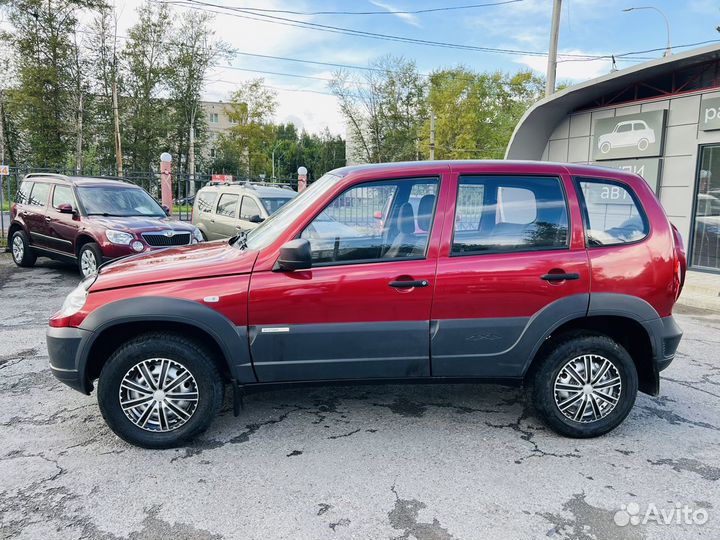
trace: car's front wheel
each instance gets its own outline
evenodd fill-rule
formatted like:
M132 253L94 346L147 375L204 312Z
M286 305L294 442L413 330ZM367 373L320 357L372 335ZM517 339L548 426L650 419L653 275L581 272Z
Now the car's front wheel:
M603 142L600 147L600 149L603 154L607 154L611 149L612 147L610 143L608 142Z
M119 437L132 444L147 448L169 448L177 446L191 439L206 429L219 411L223 401L224 389L223 382L210 353L200 344L176 334L160 333L149 333L136 338L123 345L108 359L101 372L98 385L98 400L101 412L108 425Z
M645 138L643 138L638 141L637 146L638 150L643 151L644 151L648 148L649 144L649 140Z
M633 360L622 346L607 336L596 334L575 334L562 337L551 344L531 375L530 386L530 398L541 419L557 433L574 438L588 438L602 435L612 430L622 423L634 405L638 386L638 376Z
M26 233L22 230L18 230L12 235L11 244L11 249L13 260L17 266L24 267L30 267L35 264L37 257L33 249L30 247Z
M83 244L78 253L78 265L81 275L85 278L90 276L96 273L98 268L102 262L102 252L100 246L94 242L88 242Z

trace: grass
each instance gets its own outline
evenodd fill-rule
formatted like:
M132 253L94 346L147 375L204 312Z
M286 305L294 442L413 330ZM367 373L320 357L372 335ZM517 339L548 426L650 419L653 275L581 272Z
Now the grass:
M192 213L192 205L173 205L172 212L173 216L178 216L182 211L182 215L191 215Z

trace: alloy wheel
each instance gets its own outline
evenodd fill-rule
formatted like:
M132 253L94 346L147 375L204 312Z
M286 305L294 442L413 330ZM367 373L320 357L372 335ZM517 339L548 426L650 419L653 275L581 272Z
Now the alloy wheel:
M168 432L183 426L193 415L197 407L199 394L197 383L191 372L175 361L164 358L151 358L137 363L127 371L120 384L119 399L124 413L132 423L144 430L154 432Z
M89 248L82 252L80 264L83 277L87 277L97 272L97 262L96 258L94 254Z
M24 256L24 250L25 252L24 243L22 237L18 234L13 238L12 247L13 260L17 263L21 262Z
M605 417L614 410L620 399L622 388L622 383L619 371L615 365L605 357L595 354L585 354L569 360L560 370L555 380L554 387L555 403L562 414L567 418L576 422L585 423L595 422Z

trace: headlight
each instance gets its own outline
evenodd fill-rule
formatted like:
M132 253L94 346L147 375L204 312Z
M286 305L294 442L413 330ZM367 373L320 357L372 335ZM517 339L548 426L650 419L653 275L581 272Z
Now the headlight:
M193 231L193 236L195 241L198 242L203 242L204 240L202 233L197 227Z
M115 244L128 245L133 239L133 235L129 233L121 231L114 230L108 229L110 230L106 230L105 234L107 238L111 243Z
M57 318L61 318L68 317L77 313L82 309L85 304L88 294L88 290L95 280L97 276L95 275L84 280L71 292L66 297L59 312L54 316Z

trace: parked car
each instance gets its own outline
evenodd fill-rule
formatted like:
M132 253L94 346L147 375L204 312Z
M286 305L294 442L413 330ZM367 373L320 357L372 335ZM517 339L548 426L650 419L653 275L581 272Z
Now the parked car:
M15 202L11 208L11 221L8 236L14 262L21 267L33 266L38 256L77 263L83 278L92 275L103 262L133 254L174 246L193 244L203 240L199 230L192 225L171 219L161 205L140 187L119 180L37 173L25 176L19 187Z
M655 133L653 129L649 127L645 121L639 120L626 121L618 122L611 133L600 135L598 139L598 147L604 155L614 148L631 147L635 146L641 151L646 150L650 144L655 143Z
M53 375L76 390L89 395L96 379L99 405L106 422L122 439L143 447L164 448L184 443L205 429L222 406L225 386L230 384L237 415L243 393L253 389L313 383L454 382L480 381L524 385L539 416L556 432L571 437L594 437L608 432L625 420L639 391L659 394L659 373L672 362L682 334L671 313L682 288L686 263L681 238L643 178L620 170L579 165L500 161L404 163L347 167L326 174L255 229L232 240L151 253L112 263L79 285L50 320L47 341ZM332 248L305 233L341 209L355 206L358 198L381 209L391 200L383 227L357 228L355 238L337 234ZM416 211L409 200L421 192ZM464 219L455 220L462 202Z
M243 231L252 230L293 198L297 193L288 187L278 187L254 183L246 182L241 184L235 183L213 183L200 189L196 194L192 215L192 221L200 230L204 238L208 240L214 240L232 237Z

